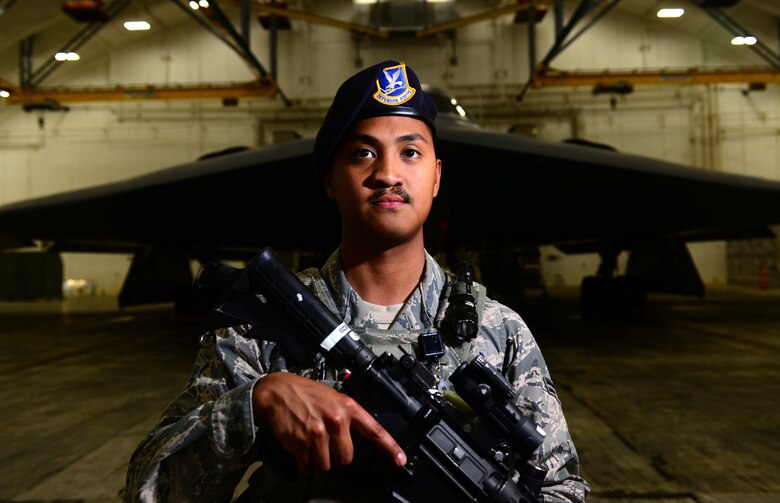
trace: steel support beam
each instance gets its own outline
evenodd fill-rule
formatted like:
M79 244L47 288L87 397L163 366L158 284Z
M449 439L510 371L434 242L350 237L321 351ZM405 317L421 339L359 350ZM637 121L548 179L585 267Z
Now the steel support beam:
M750 35L750 31L742 27L737 21L730 17L727 13L720 9L714 8L706 8L702 7L702 10L725 29L734 36L745 36ZM769 48L766 44L759 40L757 43L748 47L752 50L773 67L780 68L780 56Z
M554 5L554 16L555 34L556 40L559 36L563 28L564 14L564 0L555 0Z
M219 25L228 32L227 36L219 32L210 24L192 10L180 3L179 0L172 0L174 4L200 25L229 47L240 56L255 73L260 78L265 77L267 73L251 52L247 53L245 49L248 45L242 43L244 38L237 34L231 24L222 13L222 17L227 23L228 27L225 27L223 22L219 20L219 15L222 12L216 2L211 2L209 8L213 9L212 13L220 13L213 15ZM229 33L232 28L233 34Z
M536 55L536 27L535 12L531 12L528 18L528 47L529 69L529 75L533 75L535 71L537 62Z
M171 0L174 5L175 5L203 28L204 28L234 51L240 53L240 49L230 40L228 39L216 30L207 22L199 16L193 10L182 4L177 0Z
M249 0L241 0L241 35L243 39L247 46L251 46L250 43L250 17L251 17Z
M561 51L561 47L564 43L574 28L583 18L604 0L582 0L575 10L571 17L556 38L556 40L542 61L541 66L546 68L550 63Z
M604 6L604 8L595 16L581 29L577 33L571 37L564 43L560 47L557 53L558 55L563 51L595 24L605 15L616 5L621 1L619 0L612 0L608 5Z
M236 31L234 27L219 6L216 0L211 0L209 10L215 17L217 21L228 33L231 39L239 46L244 57L248 59L251 63L260 73L260 77L267 77L268 73L256 57L249 46ZM277 85L277 91L280 97L288 107L293 105ZM275 79L276 75L271 75Z
M126 7L130 4L132 0L116 0L110 5L106 9L107 20L95 22L88 25L67 42L58 52L75 52L88 41L107 23ZM38 69L32 73L29 84L34 87L38 85L63 63L51 57Z
M204 20L193 11L182 4L177 0L172 0L174 4L186 13L199 24L228 46L242 58L258 76L258 81L264 81L269 79L268 73L253 53L247 41L236 30L232 24L227 18L215 0L211 0L207 9L213 21L216 21L217 25L227 32L227 36L225 36ZM293 105L275 83L273 88L287 106Z
M33 75L32 65L33 43L34 36L32 35L20 41L19 50L19 64L20 76L19 81L21 87L26 88L31 87L32 73Z
M277 79L277 61L278 49L277 45L278 35L278 16L271 12L269 19L269 50L270 52L269 57L271 74ZM271 7L276 7L276 0L271 0L270 3Z
M231 41L240 48L241 53L250 63L253 68L263 77L268 73L242 38L228 18L227 18L216 0L210 0L208 9L222 28L226 30Z
M569 20L561 30L557 34L555 42L538 66L543 71L548 68L550 63L560 52L562 46L573 29L586 15L604 0L582 0ZM536 67L530 74L528 80L521 91L516 98L517 101L521 101L532 84L533 78L540 72Z

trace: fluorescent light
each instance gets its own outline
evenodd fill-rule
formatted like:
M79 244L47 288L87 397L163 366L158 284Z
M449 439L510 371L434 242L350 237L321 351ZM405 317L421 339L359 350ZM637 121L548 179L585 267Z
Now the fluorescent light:
M461 117L465 117L466 115L466 113L464 109L459 105L457 105L456 108L456 110Z
M199 0L198 3L200 7L207 8L209 7L209 2L206 0Z
M3 98L8 98L10 95L10 93L6 90L0 90L0 97Z
M150 29L150 24L146 21L128 21L124 23L125 30L134 31L141 31Z
M684 13L684 9L680 8L662 8L657 13L657 18L677 18L681 17Z
M198 4L195 0L191 0L189 3L190 8L194 10L198 10L199 9L199 5Z
M373 4L377 2L377 0L355 0L355 4L360 5Z
M61 52L57 52L54 57L58 61L76 61L80 59L80 57L77 53L73 52L67 52L69 53Z
M731 43L733 45L753 45L757 43L757 38L753 36L746 36L744 37L740 36L732 38Z

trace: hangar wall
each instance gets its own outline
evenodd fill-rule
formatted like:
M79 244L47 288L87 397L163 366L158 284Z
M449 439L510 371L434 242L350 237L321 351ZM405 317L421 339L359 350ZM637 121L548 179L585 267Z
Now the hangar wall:
M592 95L589 89L552 89L530 91L520 104L514 99L529 75L526 30L509 16L459 29L456 44L442 36L416 40L367 40L356 44L347 31L295 22L293 31L279 33L279 84L286 94L300 105L286 110L278 101L244 100L233 108L214 102L175 102L99 103L72 105L69 112L25 113L18 106L0 105L0 204L125 179L139 174L190 161L207 152L237 145L263 145L271 142L275 131L295 131L304 136L315 134L330 98L343 79L362 65L389 58L402 59L415 68L425 82L452 90L479 123L502 132L512 128L554 141L575 136L612 145L620 150L714 170L780 179L780 89L771 85L764 91L745 94L741 85L639 87L629 96ZM187 19L169 29L144 33L119 46L99 37L83 48L81 61L61 67L45 85L95 85L247 81L253 76L240 59L210 34ZM749 49L728 47L725 33L714 27L695 35L655 19L647 21L613 11L555 60L555 67L577 69L730 66L762 63ZM99 293L116 294L129 263L126 255L97 258L90 254L64 254L65 276L93 279ZM723 242L690 245L705 283L726 282L726 251ZM565 284L576 284L598 264L592 255L545 260L546 277ZM349 19L351 1L298 3L326 16ZM36 40L35 68L68 33L66 26L61 33ZM268 61L268 33L253 25L252 45L261 62ZM539 58L553 42L552 15L537 27ZM0 57L0 75L18 75L15 55ZM458 2L461 15L483 10L481 1ZM555 205L555 188L550 186L550 204Z

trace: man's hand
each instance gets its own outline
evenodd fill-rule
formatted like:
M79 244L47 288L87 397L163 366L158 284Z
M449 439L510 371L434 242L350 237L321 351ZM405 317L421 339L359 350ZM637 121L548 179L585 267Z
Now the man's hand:
M390 435L370 414L351 398L321 383L288 372L274 372L261 379L254 388L253 397L254 420L256 424L264 423L270 426L272 433L284 448L295 456L301 473L308 474L328 471L333 466L343 466L352 462L354 451L350 434L353 429L392 457L398 467L406 464L406 454Z

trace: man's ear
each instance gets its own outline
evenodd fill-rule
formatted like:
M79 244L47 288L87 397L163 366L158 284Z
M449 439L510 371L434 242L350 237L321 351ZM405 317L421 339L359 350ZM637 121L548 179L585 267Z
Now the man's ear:
M435 177L435 181L433 195L435 197L437 197L440 186L441 175L442 169L442 162L439 158L436 161Z
M324 187L326 193L330 199L335 199L333 187L332 182L332 167L328 167L325 173L324 178Z

